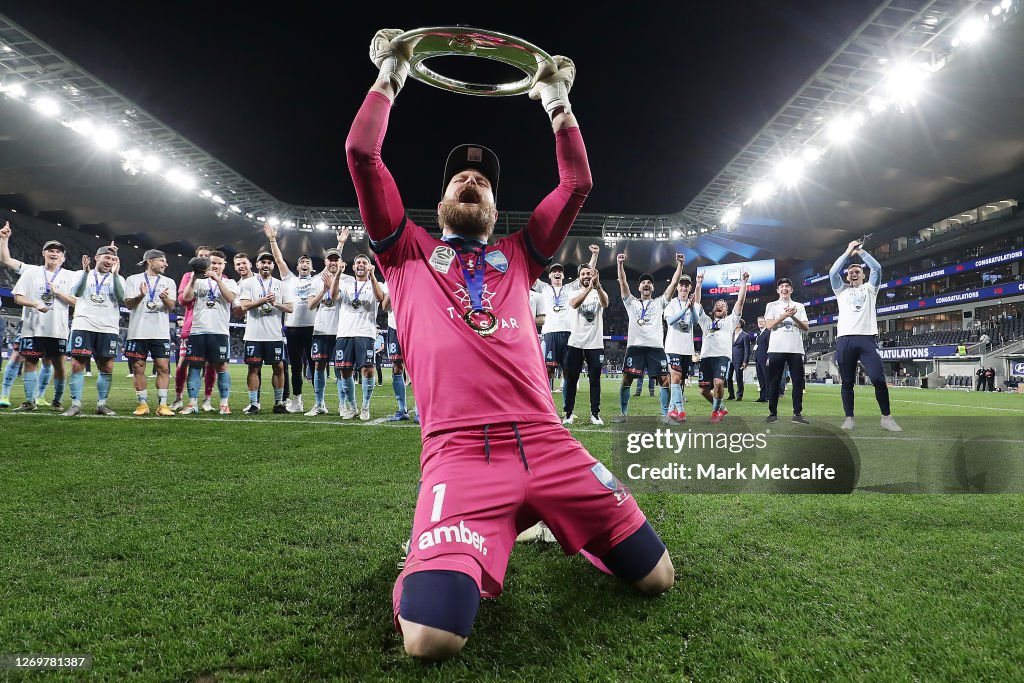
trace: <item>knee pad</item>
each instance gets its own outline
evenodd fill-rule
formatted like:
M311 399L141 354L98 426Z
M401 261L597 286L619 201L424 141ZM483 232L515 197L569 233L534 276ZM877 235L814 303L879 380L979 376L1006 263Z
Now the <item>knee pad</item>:
M399 613L404 620L452 633L468 638L480 604L480 592L473 578L466 574L445 570L426 570L406 576L403 582Z
M655 567L664 553L666 546L647 521L639 529L614 547L600 559L611 572L617 577L631 583L641 580L649 574Z

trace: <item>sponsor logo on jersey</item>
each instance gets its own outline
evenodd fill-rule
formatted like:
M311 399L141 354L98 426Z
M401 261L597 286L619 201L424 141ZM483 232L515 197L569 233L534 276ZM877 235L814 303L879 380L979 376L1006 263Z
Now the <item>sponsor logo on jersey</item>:
M488 550L485 545L487 539L478 533L470 530L461 519L458 526L439 526L430 531L423 532L418 539L418 547L421 551L443 543L459 543L469 545L479 551L482 555L487 556Z

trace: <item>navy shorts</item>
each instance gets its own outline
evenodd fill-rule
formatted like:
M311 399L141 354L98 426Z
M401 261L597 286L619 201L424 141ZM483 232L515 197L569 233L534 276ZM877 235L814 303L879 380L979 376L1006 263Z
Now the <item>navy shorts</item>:
M389 328L387 336L387 357L393 362L402 362L404 359L401 345L398 338L398 334L396 328Z
M225 362L229 359L230 343L228 335L212 334L193 334L189 336L186 345L186 361L195 363L202 362L217 364Z
M116 358L119 339L119 334L97 332L81 330L72 330L71 334L69 355L76 358L85 358L92 356L98 359ZM26 340L23 339L23 347Z
M668 373L668 359L664 349L652 347L631 346L627 348L624 363L624 373L636 376L641 376L645 369L649 377L659 377Z
M340 337L336 339L335 356L335 367L341 369L348 369L366 367L373 367L375 364L374 337Z
M249 365L261 365L264 363L271 363L275 364L284 362L284 341L252 341L246 340L244 343L244 362Z
M692 359L692 355L684 354L680 354L668 353L669 367L674 371L681 373L684 380L689 376L691 366L693 362Z
M170 340L140 339L142 340L127 340L124 355L128 358L136 360L145 360L150 356L154 359L160 359L169 358L171 353L171 344Z
M337 339L335 335L314 335L310 348L311 352L311 359L315 362L324 362L329 361L334 358L335 348Z
M28 337L24 338L17 338L12 342L12 346L15 350L20 352L22 356L33 359L44 358L54 359L59 358L65 355L66 351L67 340L65 339L46 337Z
M563 332L551 332L544 334L545 361L548 368L561 367L563 362L571 333L567 331Z
M726 381L730 372L731 360L727 357L709 357L700 359L700 373L699 386L704 387L709 386L713 386L714 380L719 379Z

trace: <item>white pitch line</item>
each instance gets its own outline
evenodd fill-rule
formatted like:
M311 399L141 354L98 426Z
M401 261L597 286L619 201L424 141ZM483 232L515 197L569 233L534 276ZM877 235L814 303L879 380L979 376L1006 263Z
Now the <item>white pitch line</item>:
M995 407L973 406L957 404L940 403L920 401L915 401L900 399L889 399L893 402L897 402L915 404L921 404L945 407L957 407L970 409L991 410L1020 413L1024 413L1024 409L1000 408Z

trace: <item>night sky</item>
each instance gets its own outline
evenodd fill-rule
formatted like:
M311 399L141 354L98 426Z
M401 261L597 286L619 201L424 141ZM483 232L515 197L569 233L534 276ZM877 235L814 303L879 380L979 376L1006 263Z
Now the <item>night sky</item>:
M596 185L584 212L666 214L680 210L879 4L873 0L846 0L836 3L815 0L757 1L742 3L660 3L657 12L645 8L647 3L560 3L453 3L452 9L426 10L432 3L337 3L333 9L314 8L304 3L221 7L229 3L22 2L3 10L11 19L282 201L300 205L355 206L355 196L344 162L344 140L352 119L377 72L367 58L368 42L378 28L461 24L489 28L525 38L553 54L565 54L575 60L578 72L571 99L587 144ZM498 152L503 167L499 209L528 210L557 182L550 128L540 104L525 98L485 98L456 95L410 80L396 102L383 155L398 181L407 207L432 208L439 198L442 162L450 147L463 142L483 143ZM448 59L447 72L466 77L513 73L484 60Z

